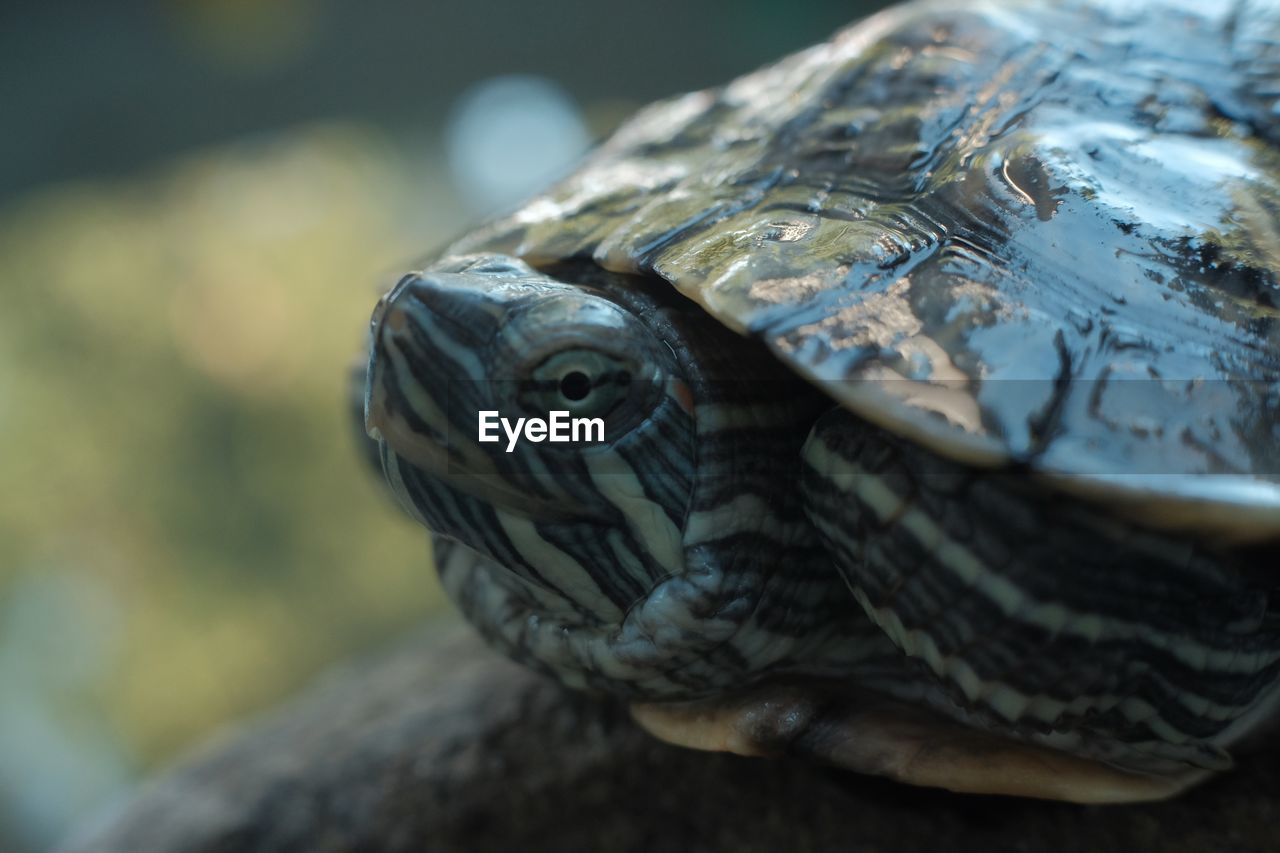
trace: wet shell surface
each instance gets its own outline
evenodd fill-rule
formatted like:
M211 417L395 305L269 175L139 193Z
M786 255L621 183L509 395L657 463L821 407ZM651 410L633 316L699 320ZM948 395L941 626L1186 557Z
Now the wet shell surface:
M779 358L862 417L969 466L1022 464L1051 482L1156 525L1248 542L1280 534L1280 114L1279 16L1274 6L1254 3L1005 3L919 4L891 8L822 44L729 84L657 104L632 119L576 172L549 191L458 242L450 252L501 251L538 264L588 256L609 270L661 276L733 330L763 340Z

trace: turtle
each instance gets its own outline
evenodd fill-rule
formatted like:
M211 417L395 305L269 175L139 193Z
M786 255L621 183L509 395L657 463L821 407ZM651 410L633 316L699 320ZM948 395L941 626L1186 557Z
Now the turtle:
M394 284L372 312L360 423L401 505L436 536L438 569L445 591L493 646L574 688L621 697L644 728L673 744L759 756L797 756L922 786L1082 802L1130 802L1170 797L1231 766L1236 754L1266 742L1280 699L1280 88L1280 9L1266 2L988 0L963 6L925 1L891 7L729 84L661 101L638 112L547 191L474 227Z

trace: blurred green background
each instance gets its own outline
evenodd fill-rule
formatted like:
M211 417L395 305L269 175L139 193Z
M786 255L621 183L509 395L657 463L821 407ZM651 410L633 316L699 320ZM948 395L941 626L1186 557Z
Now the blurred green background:
M346 411L346 380L376 295L408 264L495 207L512 203L569 167L593 141L646 101L725 80L827 35L878 3L645 0L440 3L402 0L213 0L56 4L9 0L0 13L0 294L0 851L39 850L219 725L275 703L332 661L368 648L443 610L422 533L399 515L358 459Z

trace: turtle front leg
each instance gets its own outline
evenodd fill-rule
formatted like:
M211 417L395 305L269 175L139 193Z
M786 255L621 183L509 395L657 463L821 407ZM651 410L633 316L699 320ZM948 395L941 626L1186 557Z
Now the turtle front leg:
M820 686L764 685L734 696L694 702L632 705L635 721L659 739L688 748L764 757L797 756L910 784L967 793L1008 795L1083 803L1125 803L1158 800L1174 796L1210 776L1210 770L1192 769L1171 776L1131 773L1056 750L996 736L956 723L926 710L872 694L833 696Z

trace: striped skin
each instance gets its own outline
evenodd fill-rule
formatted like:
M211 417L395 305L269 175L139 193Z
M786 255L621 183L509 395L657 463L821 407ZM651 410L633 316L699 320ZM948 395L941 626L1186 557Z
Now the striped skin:
M445 589L483 634L506 653L569 684L648 702L716 697L778 677L804 676L832 695L863 688L922 706L969 727L1135 770L1173 775L1228 766L1227 748L1271 713L1280 669L1280 623L1262 586L1248 585L1233 558L1199 551L1191 542L1111 521L1076 499L1059 498L1018 473L983 472L937 458L862 421L797 379L756 343L733 334L655 280L606 272L588 263L565 263L537 271L509 257L450 257L401 281L375 312L365 416L388 480L407 510L442 538L466 547L438 561ZM597 365L591 384L614 400L604 442L574 445L478 443L476 411L524 414L560 389L545 369Z
M896 6L753 75L647 108L554 188L461 238L446 254L503 252L536 265L548 278L503 258L445 260L398 288L379 313L368 409L389 481L419 520L474 550L441 566L448 590L483 631L508 652L572 683L642 698L713 696L774 673L822 675L928 705L961 724L1128 767L1186 777L1228 764L1227 750L1273 712L1279 627L1269 599L1280 527L1280 315L1276 310L1280 197L1279 3L1169 0L992 0L962 5L928 0ZM570 454L528 444L512 456L469 439L476 408L519 406L555 393L555 378L519 377L529 354L618 346L652 369L621 433ZM850 412L825 415L800 453L823 404L799 388L802 376ZM1256 548L1261 561L1207 548L1227 541ZM695 300L716 322L672 301L670 289ZM551 305L536 324L523 309ZM580 296L585 315L565 311Z
M441 563L444 586L472 622L505 652L568 683L638 698L687 698L715 694L779 671L836 674L898 657L892 646L856 608L805 515L799 491L799 451L808 427L829 402L785 371L762 348L744 341L656 282L606 273L591 265L564 265L543 274L507 257L451 258L402 280L376 310L365 415L388 481L406 509L435 533L463 544L488 559ZM622 402L605 417L605 442L590 445L521 443L514 449L477 442L477 411L498 409L505 417L534 414L529 403L554 398L558 384L539 373L545 365L614 365L591 380L626 372L631 381L606 388ZM564 398L549 408L575 409Z
M1198 549L1192 542L1143 531L1100 516L1099 511L1010 475L979 472L926 453L838 409L821 418L804 449L806 505L852 591L866 612L931 682L921 699L965 722L1137 770L1172 772L1191 766L1220 770L1231 764L1225 749L1266 718L1280 699L1280 618L1266 588L1248 583L1245 563Z

